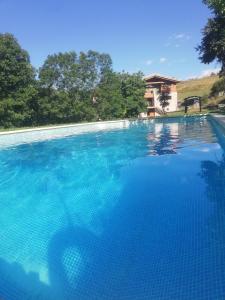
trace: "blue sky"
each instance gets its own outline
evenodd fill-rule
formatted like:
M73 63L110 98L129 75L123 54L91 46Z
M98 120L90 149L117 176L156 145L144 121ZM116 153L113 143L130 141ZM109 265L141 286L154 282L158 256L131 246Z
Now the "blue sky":
M110 54L113 60L114 69L118 71L124 70L130 72L142 71L146 74L159 73L176 77L180 79L203 75L220 67L215 63L208 65L204 65L199 62L195 47L199 44L201 37L201 30L209 17L210 13L200 0L119 0L39 0L35 1L27 0L0 0L0 32L11 32L16 36L22 46L29 52L32 64L36 67L41 66L47 55L61 51L75 50L77 52L91 49Z

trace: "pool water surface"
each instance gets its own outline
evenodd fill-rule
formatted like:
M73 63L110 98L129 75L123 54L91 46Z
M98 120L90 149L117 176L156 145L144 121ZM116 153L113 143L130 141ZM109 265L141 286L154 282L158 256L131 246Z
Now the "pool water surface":
M145 299L162 300L166 299L209 300L225 299L225 138L222 129L210 119L200 118L170 119L131 123L129 128L100 131L0 149L0 299L9 300L45 300L122 299L137 300Z

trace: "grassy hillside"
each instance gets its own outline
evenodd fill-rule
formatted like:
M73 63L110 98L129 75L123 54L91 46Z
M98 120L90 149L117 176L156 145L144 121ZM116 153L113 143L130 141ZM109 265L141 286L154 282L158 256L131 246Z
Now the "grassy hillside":
M180 82L177 87L178 92L178 96L179 102L183 102L184 98L188 97L189 96L208 96L210 93L211 88L215 82L219 79L219 77L215 75L216 76L203 77L205 78L197 79L193 79L185 81Z

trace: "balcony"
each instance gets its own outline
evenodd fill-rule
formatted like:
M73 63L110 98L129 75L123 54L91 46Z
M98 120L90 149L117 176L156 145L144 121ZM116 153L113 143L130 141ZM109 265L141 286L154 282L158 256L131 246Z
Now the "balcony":
M153 100L154 96L153 92L148 91L150 92L148 92L147 90L144 96L145 99L151 98L150 99L152 98Z

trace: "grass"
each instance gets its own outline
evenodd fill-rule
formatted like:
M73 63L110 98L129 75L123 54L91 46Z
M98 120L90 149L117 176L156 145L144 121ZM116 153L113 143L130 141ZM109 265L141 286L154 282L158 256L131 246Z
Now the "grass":
M12 127L6 128L0 127L0 132L15 131L30 129L39 129L51 127L63 126L76 124L80 124L81 122L77 123L67 123L53 124L49 124L36 126L16 127ZM85 123L87 122L82 122Z
M215 76L211 76L198 79L193 79L185 81L180 82L177 86L178 96L179 101L182 102L186 97L193 96L199 96L203 97L204 96L208 97L210 93L211 89L213 85L219 78L217 75L213 75Z
M0 127L0 132L14 131L27 129L31 129L34 127L15 127L17 128L13 127L7 128Z
M203 97L203 107L206 108L216 109L212 107L218 106L216 105L225 100L225 97L223 96L214 97L210 97L211 88L216 81L220 79L218 75L212 75L214 76L210 76L198 79L193 79L185 81L180 82L177 86L178 95L179 103L181 104L186 97L193 96L199 96Z
M209 112L209 110L205 109L201 110L203 111L201 112L198 110L193 109L189 109L187 114L186 115L184 110L177 111L175 112L171 112L164 115L157 117L160 118L174 117L191 116L195 116L204 114L208 114Z
M30 129L36 129L40 128L40 129L42 128L54 126L67 125L72 125L70 124L47 124L49 125L37 126L17 127L12 127L6 128L0 127L0 132L15 131Z

